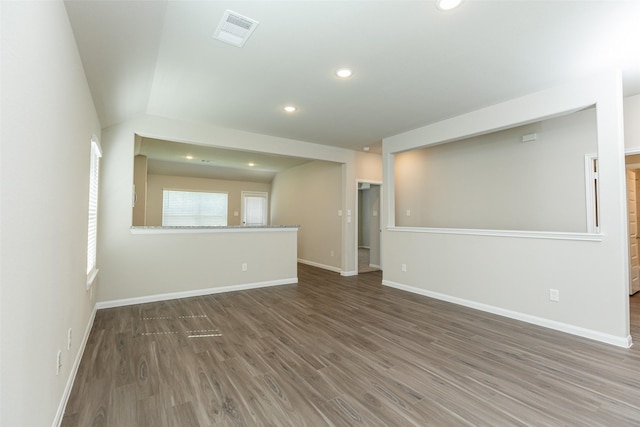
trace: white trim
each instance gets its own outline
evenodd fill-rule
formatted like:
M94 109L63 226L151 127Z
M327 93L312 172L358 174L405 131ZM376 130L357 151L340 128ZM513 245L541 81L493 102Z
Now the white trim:
M475 235L484 236L545 239L586 241L601 242L605 235L598 233L578 233L556 232L523 231L513 230L501 230L469 229L439 228L417 227L386 227L389 232L405 232L418 233L441 234Z
M599 195L599 186L595 192L593 183L596 179L596 175L593 170L593 162L598 158L597 154L589 154L585 156L585 186L587 227L588 233L599 233L599 226L596 225L596 217L600 215L596 213L596 206L600 206L596 204L597 198L596 196Z
M86 286L86 290L90 289L94 282L100 270L94 267L87 277Z
M312 266L339 273L342 273L342 270L338 267L331 266L323 264L318 263L313 261L306 260L298 258L296 262Z
M383 279L382 284L390 287L444 301L517 320L582 337L625 348L630 348L632 345L632 339L630 335L626 337L621 337L592 330L527 314L513 311L494 306L435 292Z
M99 309L111 308L139 304L169 300L183 298L229 292L261 288L274 286L294 284L298 283L298 277L281 279L270 281L258 282L243 284L218 287L194 290L151 295L145 296L98 302L96 307Z
M60 427L66 408L80 364L92 329L97 311L97 303L93 309L83 336L83 338L77 353L68 378L56 415L53 422L52 427Z
M342 271L341 270L340 275L344 277L349 277L358 275L358 271Z
M188 234L221 233L240 233L263 232L285 232L298 231L299 226L230 226L208 227L147 227L143 226L139 227L134 226L130 228L131 234Z
M95 144L96 148L98 151L98 156L101 157L103 156L103 153L100 142L98 137L94 135L92 135L91 142L93 144Z

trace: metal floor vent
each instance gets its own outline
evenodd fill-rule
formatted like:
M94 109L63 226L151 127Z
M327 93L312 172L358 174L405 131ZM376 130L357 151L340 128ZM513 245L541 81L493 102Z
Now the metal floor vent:
M224 42L238 47L242 47L253 32L259 23L259 22L239 14L230 10L226 10L213 36L215 38Z

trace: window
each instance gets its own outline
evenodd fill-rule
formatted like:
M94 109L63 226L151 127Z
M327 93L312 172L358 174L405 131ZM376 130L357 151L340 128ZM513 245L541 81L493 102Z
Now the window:
M252 192L242 191L242 213L243 225L253 226L262 225L267 225L267 203L268 193L264 192Z
M98 140L94 137L91 141L90 174L89 185L88 227L87 271L87 287L90 287L97 273L96 251L97 241L97 227L98 205L99 175L99 165L102 152Z
M162 226L227 226L228 198L227 193L202 192L171 190L164 189L163 192L163 203Z

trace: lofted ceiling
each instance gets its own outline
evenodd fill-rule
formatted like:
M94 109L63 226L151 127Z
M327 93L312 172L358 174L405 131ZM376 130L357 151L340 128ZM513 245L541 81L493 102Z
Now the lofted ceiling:
M456 10L441 12L432 0L280 1L128 1L70 0L65 3L97 110L104 128L144 114L149 114L357 150L380 143L383 138L614 67L622 69L625 95L640 94L640 0L620 1L465 0ZM223 14L228 9L260 22L242 49L212 38ZM340 67L351 67L355 73L348 79L339 79L333 72ZM299 108L292 114L282 111L287 103Z

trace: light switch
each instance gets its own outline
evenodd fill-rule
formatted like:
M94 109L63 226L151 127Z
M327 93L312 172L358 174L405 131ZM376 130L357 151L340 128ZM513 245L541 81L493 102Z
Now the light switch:
M234 216L237 217L239 216L239 212L238 211L234 211Z
M351 216L351 210L347 210L347 215L350 216Z
M338 210L338 216L340 216L340 218L343 214L342 210Z
M378 214L378 211L374 210L372 213L372 214L375 218Z

